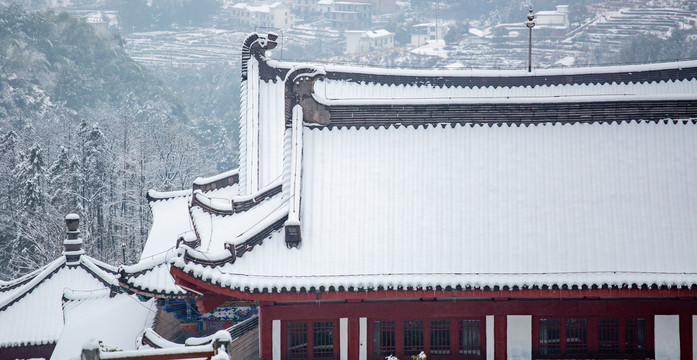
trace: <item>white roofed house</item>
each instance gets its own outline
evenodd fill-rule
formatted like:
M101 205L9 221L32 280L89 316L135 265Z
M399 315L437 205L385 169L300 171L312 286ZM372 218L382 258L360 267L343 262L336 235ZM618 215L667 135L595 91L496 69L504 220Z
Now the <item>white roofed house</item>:
M427 23L417 24L413 26L411 36L411 45L417 46L421 46L426 44L430 42L434 42L443 39L447 32L448 27L444 24L434 23Z
M275 46L276 35L250 35L243 45L242 66L239 169L205 183L225 182L224 192L210 193L217 185L192 190L185 201L161 202L163 211L189 218L170 230L156 215L149 241L177 246L166 262L177 286L196 295L201 313L230 300L259 304L260 356L267 359L305 358L382 359L391 354L403 359L423 351L431 358L455 359L608 358L691 358L694 350L697 309L697 219L697 62L532 71L440 70L398 70L282 62L268 58L265 51ZM180 232L194 233L177 242Z
M550 28L567 30L569 26L568 9L568 5L557 5L556 10L552 11L539 11L535 13L535 19L536 25L540 26L540 28Z
M250 5L243 3L238 3L233 6L230 12L231 16L238 22L253 27L262 27L284 29L293 25L293 19L290 13L290 8L285 4L281 2L275 2L269 5Z
M375 11L374 4L368 1L352 1L346 0L344 1L333 1L331 9L328 13L325 13L326 18L330 21L332 28L341 29L364 28L369 27L372 21L372 16Z
M388 49L394 47L394 38L395 34L383 29L378 30L365 31L361 30L345 30L347 53L357 53L383 49Z

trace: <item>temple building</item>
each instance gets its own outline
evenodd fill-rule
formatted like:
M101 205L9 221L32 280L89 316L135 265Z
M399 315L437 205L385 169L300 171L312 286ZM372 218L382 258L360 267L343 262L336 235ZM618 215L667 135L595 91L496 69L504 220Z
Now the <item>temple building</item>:
M446 70L403 70L280 62L265 54L275 46L276 36L252 34L244 42L242 60L239 168L215 177L197 179L191 190L172 193L150 192L154 221L144 256L152 269L172 274L158 283L138 285L142 291L179 290L195 295L198 312L205 313L227 302L258 305L260 356L266 359L382 359L391 354L403 359L422 352L435 359L622 358L689 359L696 355L697 299L697 99L697 61L644 65L524 71ZM135 284L136 276L121 276L121 282ZM146 274L148 265L131 273Z

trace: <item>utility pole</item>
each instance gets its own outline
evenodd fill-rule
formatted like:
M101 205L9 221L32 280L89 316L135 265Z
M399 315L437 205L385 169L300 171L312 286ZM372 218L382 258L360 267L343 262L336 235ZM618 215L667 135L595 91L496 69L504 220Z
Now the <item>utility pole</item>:
M534 19L533 8L531 4L529 8L529 13L527 16L528 21L525 22L525 24L529 29L529 44L528 65L528 72L531 72L532 66L531 62L532 40L532 29L535 25Z

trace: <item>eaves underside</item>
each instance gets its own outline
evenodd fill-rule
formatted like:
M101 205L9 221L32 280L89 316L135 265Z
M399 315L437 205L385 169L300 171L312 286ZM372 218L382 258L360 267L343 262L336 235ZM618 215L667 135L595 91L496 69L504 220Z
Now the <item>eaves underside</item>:
M572 124L579 123L605 123L639 121L649 121L656 122L669 119L690 119L693 124L697 115L697 100L645 100L641 101L607 101L585 102L497 104L448 104L426 105L402 104L396 105L339 105L327 106L329 115L325 127L370 127L408 125L414 126L432 124L532 125L550 123Z
M221 295L240 300L279 302L330 301L398 300L419 299L435 300L476 299L581 299L618 298L662 298L693 299L697 298L697 283L690 286L678 286L637 284L617 286L604 284L586 286L551 285L533 286L484 286L480 288L457 286L431 286L420 288L396 288L379 286L373 289L347 288L330 286L326 287L313 288L251 289L238 289L222 287L192 275L180 269L172 268L171 272L178 285L205 295L210 294Z

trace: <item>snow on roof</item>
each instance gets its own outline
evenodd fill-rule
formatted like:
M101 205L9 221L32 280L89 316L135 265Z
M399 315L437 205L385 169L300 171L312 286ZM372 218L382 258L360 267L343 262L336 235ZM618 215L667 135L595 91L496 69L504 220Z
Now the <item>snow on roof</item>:
M468 31L469 33L478 37L482 37L485 35L485 31L480 30L475 28L470 27Z
M461 103L514 103L527 102L543 103L572 101L577 102L606 101L632 99L697 99L697 78L657 83L567 84L560 85L526 86L498 87L443 87L432 85L408 86L394 86L378 84L369 84L332 80L320 80L315 83L315 92L313 96L321 103L329 105L348 104L356 105L367 104L421 104L444 103L450 104Z
M202 185L215 182L223 179L231 177L238 174L240 170L236 169L235 169L221 173L220 174L208 177L197 177L194 181L194 185Z
M457 69L461 69L466 67L460 62L454 62L443 67L446 69L452 70Z
M159 191L151 189L147 192L147 197L151 199L151 201L166 200L177 197L184 197L190 195L191 190L185 189L187 190L165 191Z
M570 66L572 66L575 62L575 57L571 56L567 56L560 59L555 62L555 65Z
M90 257L82 255L77 266L67 266L65 257L60 257L33 274L31 279L12 289L3 293L0 297L0 323L14 325L0 327L0 347L48 344L55 343L62 332L63 326L63 320L61 304L63 293L65 289L88 291L111 289L119 285L114 275L105 271L92 261Z
M388 36L393 35L395 34L384 29L378 29L380 30L367 31L365 35L371 38L376 38Z
M79 358L84 343L91 338L100 342L107 348L117 350L136 350L136 340L145 329L153 326L156 311L155 300L141 301L134 295L120 294L110 297L109 291L102 291L84 294L79 292L69 291L65 293L65 300L63 307L65 325L51 357L52 360L59 360Z
M412 50L409 52L420 55L437 56L443 58L448 58L448 52L445 48L445 40L430 40L426 44Z
M692 216L697 207L697 124L632 123L519 126L437 126L366 129L306 128L303 132L302 243L299 249L287 250L281 230L276 232L251 254L212 269L177 258L173 265L222 286L245 289L335 286L370 288L397 286L485 286L642 284L675 285L697 285L697 266L692 258L697 246L692 237L697 228Z
M697 266L691 258L697 247L691 237L697 226L691 218L697 205L697 124L693 121L626 121L643 117L631 101L650 100L678 114L688 113L697 98L696 62L596 68L522 71L440 71L377 69L332 65L297 64L266 60L266 69L251 55L243 78L240 138L240 193L252 196L275 182L282 170L283 191L259 203L245 213L216 212L216 201L202 202L190 211L203 246L195 250L180 248L171 265L202 280L242 291L270 290L278 292L325 287L363 289L392 288L585 285L659 285L680 286L697 284ZM518 113L501 113L496 123L459 122L441 123L434 119L461 116L458 104L480 104L487 110L490 103L549 103L537 124L521 125ZM292 229L300 246L288 249L284 230L276 226L288 213L292 197L300 202L299 229ZM332 117L374 114L377 124L356 122L333 126ZM604 116L595 118L584 112L558 112L557 104L582 104L579 108L602 109ZM263 244L247 255L231 259L230 255L245 249L247 238L263 236ZM290 80L292 119L287 118L285 82ZM603 108L608 101L624 101L628 106ZM289 189L291 179L300 179L300 191ZM302 118L302 136L292 133ZM405 127L397 115L410 116Z
M153 223L145 245L141 254L141 260L147 259L166 252L166 251L175 247L177 239L187 233L193 231L189 215L188 207L190 196L184 197L177 197L155 202L149 202L153 217ZM187 193L191 194L191 190Z
M364 74L394 76L452 77L495 77L504 79L508 77L532 76L539 77L562 75L595 74L628 73L647 71L678 69L683 69L697 67L697 60L689 60L691 61L670 62L646 64L585 67L534 69L530 73L526 69L512 70L496 70L478 69L456 70L436 70L376 68L344 65L322 64L316 65L328 72L341 72L357 74ZM299 64L287 62L273 62L279 66L299 66Z
M175 254L173 249L162 254L157 255L147 259L142 259L138 264L121 267L120 285L128 291L132 291L145 296L154 297L180 297L186 295L186 291L176 285L170 273L170 261Z
M283 209L287 214L287 208L283 206L288 200L284 198L283 193L279 193L258 203L253 207L246 211L237 212L230 215L220 215L210 212L199 206L195 206L191 208L191 219L195 226L201 242L200 249L205 252L214 252L222 250L226 243L236 244L240 242L240 238L244 238L248 231L263 219L270 216L274 212L279 209ZM262 189L262 193L269 189ZM253 196L248 196L247 199L253 198ZM272 188L278 184L273 184Z

